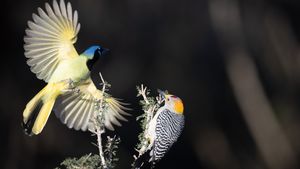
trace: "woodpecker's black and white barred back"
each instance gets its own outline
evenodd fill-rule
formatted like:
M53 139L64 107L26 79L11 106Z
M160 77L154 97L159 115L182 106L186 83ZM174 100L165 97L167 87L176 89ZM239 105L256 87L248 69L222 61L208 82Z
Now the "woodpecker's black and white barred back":
M167 109L165 109L158 115L155 132L156 136L156 138L154 142L153 147L150 153L150 161L155 163L156 162L160 160L167 152L170 148L177 140L181 133L184 127L184 115L175 113Z
M150 164L152 169L157 162L162 159L177 140L181 134L184 127L185 120L184 115L184 106L182 100L178 97L159 90L160 96L156 98L158 102L160 97L164 100L158 104L160 108L156 109L154 108L158 105L155 105L146 110L145 110L147 123L143 134L142 145L138 151L140 156L135 157L135 161L132 165L133 169L139 169L145 165ZM150 102L146 98L145 90L142 85L140 92L143 97L146 104ZM164 101L164 106L159 105Z

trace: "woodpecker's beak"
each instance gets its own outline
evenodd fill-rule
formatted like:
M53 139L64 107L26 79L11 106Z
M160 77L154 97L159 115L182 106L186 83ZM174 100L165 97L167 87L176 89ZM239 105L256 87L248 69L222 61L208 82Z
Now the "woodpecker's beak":
M164 98L162 99L166 99L167 95L167 93L159 89L157 90L159 94Z

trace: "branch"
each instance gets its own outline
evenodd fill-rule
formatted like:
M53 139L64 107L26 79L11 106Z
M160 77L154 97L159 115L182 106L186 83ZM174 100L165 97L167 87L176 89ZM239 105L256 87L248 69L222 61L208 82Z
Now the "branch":
M142 84L141 86L137 86L137 89L138 93L137 97L141 96L144 99L140 101L141 106L142 105L144 113L136 119L141 121L141 126L143 130L140 134L139 136L139 140L140 142L137 146L136 152L137 151L138 152L138 156L133 156L135 160L134 159L133 166L134 166L138 158L144 154L149 149L151 145L149 145L149 139L147 135L148 134L149 126L150 121L152 120L154 116L158 109L159 108L161 107L161 103L164 101L161 95L158 96L154 98L155 97L149 97L150 91Z
M107 164L105 159L104 156L102 142L102 134L105 133L104 120L103 115L104 107L103 103L104 97L104 93L106 89L106 84L107 84L104 80L101 73L99 71L99 75L101 79L102 83L102 99L101 97L100 101L96 100L96 104L97 112L99 113L94 113L94 115L93 122L95 127L94 130L90 131L93 133L97 136L97 145L99 153L99 154L101 161L101 166L102 164L103 168L107 168Z
M100 94L100 98L95 98L93 101L96 110L91 118L92 124L93 122L93 127L90 127L89 130L92 134L97 136L97 144L92 143L97 146L98 150L98 154L91 155L91 154L83 156L79 158L68 158L63 161L60 165L68 169L81 168L87 168L110 169L115 167L115 162L119 160L116 157L116 151L120 142L120 138L115 136L113 137L107 137L107 141L105 145L102 144L102 134L105 133L105 118L104 113L106 113L107 107L108 105L106 101L106 96L107 98L106 92L110 86L103 78L101 73L98 73L101 79L102 91L99 90ZM65 92L70 91L77 92L76 84L71 81L67 81L70 88ZM59 169L59 167L56 168Z
M148 91L146 86L145 88L143 84L142 83L140 89L139 87L137 88L138 92L138 96L141 95L146 103L147 104L149 105L150 104L147 98L147 93L150 91Z

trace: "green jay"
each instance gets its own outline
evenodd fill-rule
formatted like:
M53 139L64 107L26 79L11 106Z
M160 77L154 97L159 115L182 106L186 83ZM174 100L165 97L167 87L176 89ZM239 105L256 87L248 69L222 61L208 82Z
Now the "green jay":
M53 108L57 117L70 128L83 131L94 128L91 120L96 112L95 103L103 98L103 92L97 89L90 76L90 70L97 59L107 54L108 50L98 45L92 46L79 55L73 45L77 40L77 35L80 29L80 23L78 23L78 15L77 10L73 11L69 1L66 5L64 0L57 1L53 0L53 5L45 4L45 11L38 7L38 14L32 14L33 21L28 21L28 26L24 40L25 56L28 58L27 63L30 67L31 71L36 74L37 78L44 80L47 84L44 88L33 97L27 105L23 113L23 124L27 133L37 135L42 131ZM123 115L129 115L126 111L125 103L120 102L119 100L110 96L105 98L108 107L104 115L104 124L109 130L114 130L113 125L121 126L119 120L126 120ZM69 90L74 88L78 90Z

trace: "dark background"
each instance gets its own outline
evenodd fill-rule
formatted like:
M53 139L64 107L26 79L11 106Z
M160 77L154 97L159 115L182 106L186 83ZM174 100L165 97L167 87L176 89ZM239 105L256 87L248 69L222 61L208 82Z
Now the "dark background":
M139 105L135 86L142 83L152 89L154 95L157 88L165 89L183 99L185 106L186 127L178 141L162 161L158 163L157 168L253 169L292 169L299 168L300 142L300 42L300 3L296 0L251 0L187 0L183 1L165 0L156 1L146 0L84 0L78 1L72 0L72 6L79 11L79 21L82 26L76 46L79 53L92 44L98 44L111 49L111 55L97 63L92 75L94 81L99 82L98 72L101 71L105 79L112 84L111 93L129 103L133 109L129 122L123 122L123 127L117 128L116 132L106 132L107 136L116 134L123 139L118 154L120 159L116 168L128 168L133 160L134 148L140 128L134 118L142 113ZM87 133L70 130L59 121L52 113L46 126L40 135L31 137L25 135L21 129L22 112L26 104L45 84L31 73L23 53L23 38L27 22L38 7L44 7L45 1L24 0L20 1L4 0L1 4L1 84L0 120L1 134L0 139L1 149L0 168L31 168L54 168L67 157L79 157L90 152L97 153L97 148L90 144L96 140Z

